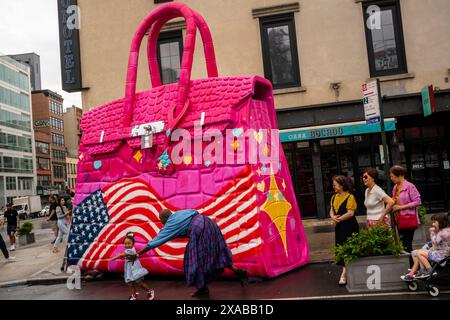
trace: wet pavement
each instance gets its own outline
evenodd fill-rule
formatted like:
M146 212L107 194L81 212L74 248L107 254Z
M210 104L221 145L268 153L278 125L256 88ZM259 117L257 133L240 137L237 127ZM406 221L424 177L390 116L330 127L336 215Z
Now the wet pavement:
M224 279L210 284L210 300L240 300L279 299L298 300L321 299L402 299L431 299L425 291L411 293L406 290L401 292L391 292L383 293L378 291L368 294L349 294L345 287L341 287L337 285L340 273L340 268L331 264L312 264L298 269L274 279L254 282L242 288L238 282L230 279ZM69 290L66 284L12 287L8 288L0 288L0 299L5 300L123 300L128 298L128 289L122 279L116 278L95 282L82 282L80 290ZM195 288L187 288L182 278L159 278L148 278L147 282L155 291L157 300L192 300L191 295ZM438 299L450 300L450 292L443 288Z

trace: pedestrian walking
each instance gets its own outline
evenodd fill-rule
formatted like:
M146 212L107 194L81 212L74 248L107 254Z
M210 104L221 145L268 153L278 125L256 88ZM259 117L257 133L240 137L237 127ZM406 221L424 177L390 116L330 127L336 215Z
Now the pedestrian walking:
M405 179L406 171L402 166L395 165L390 170L390 176L391 180L395 185L393 189L393 198L395 203L392 209L396 219L397 226L404 248L406 252L412 252L412 246L415 230L417 229L420 222L417 212L417 208L421 205L421 196L415 185ZM412 258L410 262L412 263Z
M232 262L232 254L225 241L218 225L211 219L202 215L197 211L192 209L176 211L172 213L169 209L164 209L159 214L159 218L164 226L155 238L148 243L146 247L141 250L136 254L126 256L132 260L135 259L150 250L160 246L170 240L177 238L189 237L189 241L186 247L184 258L184 269L187 286L195 286L198 290L191 296L196 297L200 297L209 295L209 290L207 284L215 280L223 272L225 268L229 268L240 280L242 286L248 279L247 270L235 268Z
M2 252L7 262L13 262L15 259L15 257L10 255L7 248L6 243L5 243L3 238L1 234L0 235L0 249ZM4 225L4 221L0 221L0 227L4 228L3 227Z
M65 200L64 198L60 198L58 205L56 207L57 222L58 230L58 234L53 246L53 252L55 253L59 252L59 251L58 247L59 243L63 241L63 237L69 233L68 226L66 223L66 219L68 214L68 210L65 206Z
M143 267L138 259L132 260L125 256L128 255L135 255L136 251L134 246L135 242L134 235L132 232L128 232L125 237L124 240L125 251L112 258L108 259L108 261L112 261L123 258L125 257L124 275L125 281L128 285L131 295L128 300L137 300L138 294L136 289L138 286L142 288L146 291L147 299L152 301L154 298L154 290L152 290L144 280L145 275L149 272Z
M344 244L351 235L359 232L359 226L355 216L355 213L357 209L357 204L354 196L350 193L351 187L351 183L347 177L340 175L333 177L332 181L333 188L335 192L331 200L330 216L335 226L335 245L338 246ZM343 267L339 282L340 287L346 285L347 281L347 274L344 262L339 264Z
M376 225L381 224L391 227L390 217L389 213L394 205L393 199L387 195L383 189L377 185L378 175L378 171L374 168L367 168L363 174L363 183L367 188L365 191L365 198L364 205L365 205L367 214L366 219L366 225L368 229Z
M4 214L4 217L7 223L7 233L9 237L10 245L10 251L14 251L16 249L15 245L16 239L15 235L17 230L20 226L20 219L18 213L15 209L12 208L12 204L8 202L7 207L7 209Z
M51 242L52 246L55 242L58 234L58 228L57 223L58 219L56 213L56 209L58 201L56 195L50 195L49 198L50 207L49 208L49 215L47 221L51 221L52 223L52 229L54 233L55 239Z

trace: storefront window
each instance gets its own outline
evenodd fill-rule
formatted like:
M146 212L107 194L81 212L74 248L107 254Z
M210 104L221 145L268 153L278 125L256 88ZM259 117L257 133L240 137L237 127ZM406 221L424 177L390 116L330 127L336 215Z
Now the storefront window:
M412 128L405 128L405 139L409 139L420 138L420 128L418 127L414 127Z
M427 127L422 127L422 136L425 137L434 137L438 136L437 127L435 126L425 126Z
M346 144L351 143L351 141L350 137L343 137L341 138L336 138L336 144Z
M320 140L320 146L323 146L334 145L335 143L334 139L322 139L324 140Z

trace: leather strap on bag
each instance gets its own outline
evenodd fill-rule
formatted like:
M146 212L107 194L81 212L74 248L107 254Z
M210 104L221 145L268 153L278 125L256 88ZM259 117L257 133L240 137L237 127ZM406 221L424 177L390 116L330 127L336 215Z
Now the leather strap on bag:
M168 3L160 6L151 12L140 24L133 38L131 46L128 64L125 97L125 105L123 119L123 123L125 127L129 127L131 123L135 100L137 72L140 45L144 36L154 23L166 16L171 16L175 14L179 14L185 18L187 27L186 36L180 73L177 98L174 104L174 114L178 110L182 111L185 105L189 88L190 78L191 74L196 35L196 27L194 15L191 9L185 5L180 3ZM173 123L169 123L169 128L171 128Z
M154 88L162 85L162 84L156 51L157 51L158 36L162 27L169 21L182 15L174 13L173 15L168 15L158 20L151 28L149 32L149 40L147 45L148 65L151 78L152 87ZM196 11L191 9L194 15L196 25L200 32L203 44L207 70L207 73L209 78L218 76L218 71L216 61L214 48L211 33L209 28L202 16Z
M150 48L149 54L149 70L151 74L152 83L159 85L161 81L157 62L154 58L157 54L151 55L156 52L157 36L165 23L171 19L182 16L186 21L187 28L180 72L180 77L178 85L178 93L177 98L172 107L168 109L167 117L166 138L164 143L158 146L156 155L162 154L154 160L158 161L163 157L167 157L168 147L169 141L169 137L178 123L187 111L190 103L187 99L189 89L196 35L197 26L199 27L202 37L205 42L205 55L207 63L208 76L217 76L217 69L211 36L209 29L201 16L193 12L190 8L183 4L179 3L168 3L162 5L150 13L141 23L132 40L128 65L125 98L125 105L123 119L125 128L131 125L135 99L137 70L140 46L146 31L150 29L148 48Z

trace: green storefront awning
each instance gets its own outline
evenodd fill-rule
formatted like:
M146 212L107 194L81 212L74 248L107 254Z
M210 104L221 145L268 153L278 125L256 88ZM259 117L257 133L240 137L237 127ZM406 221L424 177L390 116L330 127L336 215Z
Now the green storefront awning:
M364 121L360 121L358 122L344 123L320 126L304 128L280 130L280 138L281 142L288 142L331 138L364 134L377 133L381 131L380 123L374 124L368 124ZM385 126L385 131L396 131L396 122L395 118L389 118L384 120Z

